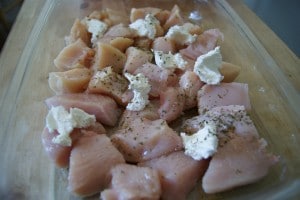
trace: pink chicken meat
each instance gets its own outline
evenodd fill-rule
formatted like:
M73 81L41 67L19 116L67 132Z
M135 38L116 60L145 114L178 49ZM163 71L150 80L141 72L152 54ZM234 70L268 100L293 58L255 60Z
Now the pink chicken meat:
M208 160L202 160L198 161L194 160L190 157L185 155L183 151L178 151L170 154L166 155L144 162L137 164L140 166L147 166L157 170L159 172L162 186L162 200L182 200L186 199L188 194L195 186L197 182L203 175L206 169L208 164Z
M198 92L198 109L200 114L202 114L211 109L215 107L221 106L236 105L243 105L246 109L248 112L251 108L250 100L249 96L248 91L248 85L243 83L231 82L233 83L221 83L218 85L204 85Z
M68 179L69 183L68 188L71 192L79 196L89 196L96 193L100 192L108 186L111 179L110 169L118 164L124 163L125 161L121 153L113 146L108 137L104 134L97 134L93 132L87 132L76 141L72 149L70 159L70 166Z
M154 64L150 63L145 63L140 67L135 70L134 74L142 73L142 74L148 78L149 82L151 85L151 90L149 94L150 96L155 97L159 97L160 92L164 92L167 87L176 85L178 81L178 78L176 74L172 71L167 69L161 68Z
M111 188L104 190L101 194L101 200L111 200L124 199L137 200L141 199L146 200L159 200L161 195L161 186L158 173L157 171L148 167L141 167L134 165L125 164L121 164L114 167L111 171L112 177L111 184Z
M224 37L222 33L217 29L210 29L205 31L200 35L199 35L196 41L184 49L180 50L180 53L185 56L191 59L195 60L200 56L207 53L212 50L216 47L219 40L223 41Z
M223 146L219 147L217 153L213 156L211 160L208 168L203 178L202 183L203 190L207 193L215 193L225 191L231 189L235 187L252 183L257 181L267 175L269 168L273 165L278 161L278 157L275 156L266 152L266 141L262 139L258 139L254 136L241 136L236 134Z
M69 158L71 153L72 147L73 146L64 146L55 143L51 140L59 134L56 130L52 133L50 133L47 127L45 127L42 133L42 142L45 150L50 159L54 161L54 164L58 167L65 168L69 166ZM72 144L85 133L82 132L87 131L92 131L98 134L105 134L106 132L105 128L100 123L96 122L95 124L89 127L82 129L77 129L79 128L74 129L70 135L72 140Z
M129 162L135 163L151 159L176 151L181 150L183 146L181 138L177 134L176 132L169 127L165 120L160 119L152 121L144 118L136 118L126 127L122 129L115 132L111 137L112 142L119 150L123 154L126 161Z
M90 114L96 115L95 116L97 120L98 121L106 125L113 126L117 123L118 118L120 115L120 111L115 101L111 98L110 97L98 94L93 94L78 93L74 94L69 94L57 95L49 98L45 101L48 107L50 108L53 106L57 106L61 105L67 109L75 107L81 109Z

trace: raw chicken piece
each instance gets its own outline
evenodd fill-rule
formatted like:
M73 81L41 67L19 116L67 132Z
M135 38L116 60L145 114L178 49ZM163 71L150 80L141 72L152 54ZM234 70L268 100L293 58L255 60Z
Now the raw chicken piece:
M188 22L187 22L183 24L183 27L185 27L190 31L188 32L192 35L199 35L203 33L203 30L199 25Z
M128 24L129 22L128 16L127 16L126 12L123 12L119 10L113 10L109 8L105 8L105 9L98 11L100 10L93 11L88 17L88 18L97 19L106 23L107 25L112 26L122 23L124 24ZM90 5L91 8L96 8L102 5ZM91 4L96 4L100 2L98 2L88 2ZM101 2L99 3L101 4Z
M183 147L182 141L175 131L172 130L168 125L165 120L160 119L153 121L147 119L141 118L136 118L125 128L116 131L114 135L112 135L111 140L123 155L126 161L130 162L135 163L155 158L169 153L175 151L181 150Z
M97 44L93 67L96 70L100 70L106 67L111 66L116 73L121 73L123 69L123 67L126 61L126 55L118 49L109 44L98 42Z
M170 11L166 10L162 10L158 8L150 7L145 7L143 8L132 8L131 10L130 17L130 21L133 22L137 20L138 19L144 19L147 14L151 14L152 15L158 20L159 20L160 24L163 25L169 17L170 15Z
M147 166L158 171L159 172L162 186L162 200L185 200L190 191L194 188L197 182L202 176L207 168L208 164L208 160L203 160L197 161L186 155L185 155L183 151L177 151L179 152L174 152L168 155L157 158L144 162L137 164L140 166Z
M88 92L91 93L96 93L110 96L112 98L119 104L125 106L125 105L122 101L122 96L124 92L128 89L128 83L127 79L123 76L113 71L111 67L107 67L103 69L96 72L95 73L91 79L88 85Z
M90 19L97 19L106 23L107 20L106 20L108 17L107 11L104 9L102 10L96 10L89 14L87 18Z
M146 7L142 8L132 8L130 14L130 21L131 23L137 20L138 19L144 19L147 14L150 14L154 16L160 12L161 12L161 9L159 8L149 7Z
M50 133L48 129L45 127L42 133L42 142L46 153L51 160L53 160L54 164L58 167L61 168L65 168L69 166L69 159L72 147L73 146L63 146L52 142L52 139L58 135L59 134L55 131L54 133ZM80 133L80 131L76 130L71 133L72 143L79 137Z
M182 25L184 22L184 20L182 16L181 17L181 12L179 7L177 6L179 5L174 5L174 6L171 11L169 18L168 18L163 26L163 27L165 31L168 30L171 26L178 25Z
M183 131L190 134L194 133L203 128L205 123L210 122L210 121L216 123L217 127L217 133L221 133L226 132L233 129L235 133L244 136L249 135L253 136L258 137L258 133L256 128L253 123L246 111L244 106L234 105L228 106L221 106L213 108L204 114L203 115L199 115L185 121L183 125Z
M146 106L143 110L139 111L124 110L124 111L119 121L119 128L125 128L129 126L134 120L132 119L141 118L145 118L149 120L156 120L160 118L158 111L159 105L160 107L159 100L150 100L150 103L146 105Z
M185 67L185 71L193 71L194 70L195 60L192 59L180 53L180 54L182 57L187 63Z
M111 143L109 138L104 134L99 135L93 132L86 132L83 136L78 139L75 143L71 152L70 162L70 166L68 180L69 182L68 187L69 191L76 195L81 196L88 196L92 195L101 191L108 186L111 179L110 169L118 164L125 163L123 156L120 153Z
M75 42L70 44L62 49L62 50L54 60L54 65L58 68L62 70L67 70L79 67L90 67L92 59L93 59L95 53L94 50L90 49L81 39L79 39Z
M82 23L81 22L79 19L75 19L75 20L70 32L70 35L65 37L66 45L68 45L72 43L78 41L76 40L80 39L88 46L90 46L91 45L90 40L91 36L90 33L88 33L86 26Z
M137 68L142 66L144 64L151 61L153 57L152 53L148 51L145 51L135 47L129 47L126 51L127 60L124 66L124 72L131 73L132 75Z
M101 199L104 200L120 199L141 200L159 200L161 193L161 186L159 178L157 171L147 167L139 167L134 165L124 164L120 164L111 169L111 173L112 175L111 188L103 191L101 194Z
M168 86L175 86L178 82L178 78L174 72L172 70L168 69L161 68L154 64L150 63L147 63L142 66L136 69L134 73L135 74L141 73L146 76L149 80L151 87L150 96L155 97L159 97L160 93L165 91Z
M224 78L223 78L222 82L226 82L229 83L234 81L235 79L239 74L241 70L241 67L230 63L226 62L223 61L220 69L219 70L221 74Z
M200 114L202 114L215 107L221 106L234 105L243 105L246 109L248 112L251 108L250 99L249 100L248 89L248 84L233 82L231 83L222 83L218 85L204 85L198 92L198 109Z
M77 93L85 91L91 78L92 74L91 70L86 68L75 68L70 70L62 72L50 72L49 74L49 78L48 80L49 86L56 94L71 93Z
M52 139L58 135L58 132L56 131L52 133L48 132L50 131L45 127L42 133L42 140L43 146L46 152L50 159L54 161L54 163L57 167L64 168L69 166L69 159L72 147L73 146L63 146L52 142ZM72 145L81 135L82 137L84 131L93 131L98 134L105 134L106 130L104 128L100 123L96 122L93 126L87 128L81 129L74 129L70 135L72 139Z
M115 10L108 8L105 9L105 10L107 17L107 21L111 23L108 24L114 25L121 24L119 23L125 24L129 24L129 21L128 16L126 12L122 12L121 10Z
M163 10L159 12L155 15L156 20L157 18L162 26L163 25L164 25L170 16L171 12L168 10Z
M223 41L224 36L223 35L218 29L210 29L205 31L200 35L199 35L196 41L188 46L187 48L179 50L181 51L179 52L183 55L195 60L201 55L205 54L210 51L214 49L216 47L219 40Z
M123 53L127 50L126 49L132 45L133 45L134 41L133 39L122 37L115 37L105 36L107 37L102 37L97 40L98 42L110 45L115 48L119 50Z
M133 91L129 89L127 89L122 95L122 104L126 105L131 102L132 98L133 100L134 95Z
M45 102L48 107L57 106L61 105L67 109L75 107L83 110L89 114L95 115L97 121L106 125L113 126L115 125L121 113L116 103L112 98L98 94L91 94L78 93L74 94L68 94L58 95L48 98Z
M160 93L160 106L158 110L158 112L160 116L160 118L165 120L168 122L170 122L176 119L182 114L185 104L185 94L184 90L178 87L168 87L168 88Z
M110 29L105 33L104 37L111 37L115 38L117 37L132 38L132 39L136 37L137 37L136 32L131 29L127 26L126 26L123 24L117 24L117 25L110 27Z
M217 153L213 156L211 160L208 168L203 178L202 183L203 190L207 193L215 193L220 192L231 189L235 187L244 185L252 183L257 181L261 179L267 175L269 168L273 165L278 161L278 157L275 156L266 152L266 141L263 139L259 139L254 136L240 136L235 134L235 136L230 140L222 146L219 146Z
M152 44L152 49L155 51L162 51L164 53L168 53L170 52L174 54L176 51L176 47L174 41L168 38L162 37L158 37L156 38L155 38Z
M97 122L95 124L89 127L83 128L82 130L86 131L90 131L94 132L98 134L106 134L106 130L101 123Z
M135 39L134 42L133 46L140 49L147 51L151 51L151 47L153 40L149 38L143 37L139 37Z
M186 71L180 78L179 82L180 88L182 88L185 94L185 99L184 110L186 110L194 107L197 106L197 93L204 84L205 83L201 82L197 74L196 74L192 71Z
M110 42L110 44L114 47L118 49L122 52L125 52L127 48L131 46L134 42L134 40L132 39L127 38L123 37L117 37L113 39Z

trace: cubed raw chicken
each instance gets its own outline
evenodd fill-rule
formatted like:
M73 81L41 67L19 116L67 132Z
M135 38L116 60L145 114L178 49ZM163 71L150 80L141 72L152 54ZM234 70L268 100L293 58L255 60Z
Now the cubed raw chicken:
M217 132L220 133L227 132L230 130L234 129L234 133L244 136L249 135L253 136L258 137L258 133L256 127L247 113L244 106L234 105L228 106L221 106L213 108L205 113L206 114L196 116L189 119L184 122L183 127L183 131L190 134L194 133L203 128L205 123L212 122L216 123L217 127Z
M108 18L107 10L105 9L101 10L95 10L88 15L87 18L90 19L97 19L106 23L106 19ZM84 18L83 22L85 20ZM96 5L91 5L94 6Z
M132 111L127 109L125 110L124 111L120 118L118 127L121 128L125 128L129 126L134 120L132 119L141 118L145 118L151 120L156 120L160 118L158 111L158 109L160 105L159 100L153 99L155 100L150 100L150 103L146 105L146 106L143 110L139 111Z
M141 8L132 8L130 14L130 21L131 23L137 20L138 19L144 19L147 14L150 14L154 16L160 12L161 12L161 9L160 8L150 7L145 7Z
M157 19L158 19L161 25L164 25L170 16L171 12L168 10L162 10L156 14L155 17Z
M176 52L176 48L175 44L173 40L165 37L158 37L156 38L155 38L152 44L152 49L155 51L162 51L164 53L168 53L170 52L174 54Z
M48 129L48 128L45 127L42 133L42 143L45 151L48 156L54 163L57 167L61 168L65 168L69 166L69 159L71 152L72 146L64 146L52 142L52 139L58 135L59 134L55 131L54 133L50 133ZM76 130L71 134L72 142L76 140L79 136L80 135L80 131Z
M205 31L200 35L198 36L196 41L184 49L181 49L180 52L181 54L194 60L195 60L201 55L205 54L210 51L214 49L217 45L219 40L220 41L223 41L224 36L223 35L218 29L210 29Z
M126 26L123 24L119 24L115 25L109 28L109 29L104 35L104 37L111 37L115 38L117 37L132 38L132 39L136 37L137 37L136 32L131 29L127 26Z
M160 94L160 106L158 110L158 112L160 116L160 118L165 120L168 122L170 122L178 118L183 112L185 104L185 93L183 89L179 87L167 87L166 90L162 91Z
M144 64L152 61L153 56L151 52L142 50L138 48L134 47L129 47L126 51L127 60L124 66L124 72L130 73L134 73L134 72L137 68L142 66Z
M78 39L77 41L70 44L62 49L62 50L54 60L54 64L58 69L63 70L67 70L79 67L90 67L92 61L95 53L94 50L90 49L81 39Z
M95 123L95 124L89 127L87 127L80 130L89 131L90 131L94 132L98 134L106 134L106 130L102 124L98 122Z
M127 89L122 95L122 104L126 105L133 99L134 95L133 91L129 89Z
M110 137L113 143L119 150L123 155L126 161L130 162L135 163L155 158L172 152L180 150L183 148L182 140L178 134L169 127L165 120L160 119L153 121L143 118L137 118L132 121L128 127L118 130Z
M215 193L225 191L231 189L235 187L244 185L252 183L257 181L261 179L267 175L269 168L273 165L278 161L278 157L275 156L266 152L266 141L258 138L254 136L240 136L236 134L233 138L223 145L219 147L217 151L213 156L211 160L208 168L203 178L202 183L203 190L207 193Z
M203 30L199 25L188 22L186 22L183 24L183 28L184 27L188 29L190 34L193 35L199 35L203 33Z
M88 84L88 92L91 93L96 93L110 96L112 98L119 104L124 106L125 105L122 100L122 96L124 92L128 89L128 83L127 79L123 76L113 71L111 67L107 67L103 69L95 72L95 73L91 79Z
M73 146L63 146L59 144L53 143L52 139L58 135L58 134L57 130L52 133L49 132L48 128L45 127L42 133L42 141L45 151L49 157L53 161L56 166L61 168L65 168L69 166L69 159L72 147ZM96 122L93 126L82 129L74 129L70 135L72 140L72 145L81 135L82 137L84 131L92 131L98 134L104 134L107 132L101 124Z
M92 72L90 69L86 68L75 68L70 70L62 72L50 72L49 74L49 78L48 80L49 86L56 94L73 93L78 93L83 92L86 90L91 77L92 77Z
M128 47L130 47L134 42L134 40L129 38L121 37L117 37L115 38L110 41L110 45L111 45L116 48L120 50L120 51L124 53Z
M124 164L120 164L111 169L112 178L111 185L110 189L104 190L101 194L101 200L110 200L114 199L119 200L119 199L138 200L159 200L161 195L161 186L159 176L156 170L146 167L139 167L134 165Z
M146 7L142 8L132 8L131 10L130 17L130 21L133 22L137 20L138 19L144 19L147 14L151 14L152 15L157 19L158 19L161 25L163 25L169 17L170 15L170 11L152 7Z
M184 22L184 20L182 16L181 17L181 12L179 7L177 6L179 5L174 5L174 6L171 11L169 18L168 18L163 26L164 30L167 31L171 26L178 25L182 25Z
M76 40L80 39L88 46L92 45L91 44L90 40L91 36L89 32L88 32L86 27L79 19L75 19L75 20L70 32L70 35L65 37L66 46L72 43L78 41Z
M115 101L110 97L98 94L93 94L77 93L75 94L68 94L58 95L48 98L45 102L48 107L56 106L60 105L67 109L73 108L77 108L81 109L90 114L95 115L97 121L106 125L113 126L116 124L121 113Z
M221 106L234 105L243 105L246 109L248 112L251 108L250 100L249 96L248 91L248 84L242 83L233 82L231 83L221 83L218 85L204 85L198 92L198 109L200 114L202 114L215 107Z
M197 161L186 155L185 155L183 151L177 151L179 152L174 152L170 154L144 162L137 164L140 166L146 166L156 170L159 172L162 186L162 195L161 200L186 200L188 195L195 186L197 182L202 176L207 168L208 164L208 160L203 160Z
M133 45L134 41L134 40L130 38L120 37L115 37L105 36L107 37L102 37L98 39L98 42L110 45L113 47L117 48L119 50L123 53L127 50L126 49L132 45Z
M116 25L121 23L125 24L129 24L129 21L127 13L124 10L123 12L120 10L116 10L108 8L104 9L106 10L107 18L111 25Z
M108 137L104 134L97 134L93 132L87 132L79 138L75 143L73 147L71 152L69 173L68 180L69 182L68 187L69 191L76 195L81 196L89 196L97 193L108 187L111 179L111 174L109 173L112 168L117 165L125 162L125 161L121 153L113 146Z
M224 77L222 81L223 82L229 83L234 81L239 74L241 70L241 67L230 63L226 62L223 61L221 66L219 70L222 76Z
M108 8L106 8L102 10L96 10L91 13L88 17L89 18L97 19L106 23L107 25L112 26L122 23L124 24L128 24L129 22L129 20L126 12L123 12L119 10L115 10ZM101 2L93 2L89 2L91 8L95 8L100 6L99 3L101 4Z
M172 70L158 67L157 65L150 63L146 63L140 67L135 70L134 74L142 73L144 75L149 79L149 82L151 86L151 91L149 92L150 96L154 97L158 97L161 93L165 91L168 86L175 86L178 82L178 78L174 72Z
M126 61L126 55L118 49L109 44L98 42L97 45L96 50L93 67L96 70L100 70L106 67L112 66L113 70L117 73L121 73L123 69L124 65Z
M194 70L195 60L192 59L180 53L180 54L182 57L187 63L185 67L185 71L193 71Z
M137 37L139 38L135 38L133 46L140 49L147 51L150 51L151 49L151 48L153 41L152 39L145 37Z
M197 98L197 93L204 84L199 78L193 71L187 71L180 77L179 84L181 89L183 89L185 95L185 99L184 110L190 109L197 106L198 99Z

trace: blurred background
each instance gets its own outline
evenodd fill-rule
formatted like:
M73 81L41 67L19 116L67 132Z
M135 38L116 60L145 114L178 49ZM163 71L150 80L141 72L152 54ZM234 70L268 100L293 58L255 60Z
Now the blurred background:
M1 50L9 33L12 27L18 13L22 5L23 1L24 0L0 0L0 48Z
M299 57L300 55L300 0L243 0L246 5L253 11L276 33L279 38L284 41L291 50Z
M299 58L300 55L300 0L242 0L245 4L263 20L289 47ZM23 0L0 0L0 48L1 50L9 33L11 29L23 2Z

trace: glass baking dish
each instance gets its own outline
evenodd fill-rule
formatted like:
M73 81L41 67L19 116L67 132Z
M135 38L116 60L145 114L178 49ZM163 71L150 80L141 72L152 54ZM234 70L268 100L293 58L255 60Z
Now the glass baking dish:
M230 191L216 194L208 195L203 192L199 183L190 195L188 199L292 199L300 195L300 155L300 135L300 109L299 105L300 99L299 93L256 37L242 20L234 11L226 1L222 0L209 1L193 0L154 0L148 1L126 0L119 1L105 0L49 0L45 2L39 17L32 31L17 67L23 69L21 79L13 79L9 93L5 98L1 107L1 116L3 129L1 141L3 153L0 160L3 161L0 174L1 180L1 192L6 197L18 197L18 199L78 199L67 192L67 180L66 171L55 168L44 152L41 142L41 132L44 126L47 109L44 103L45 99L53 95L48 86L47 78L49 72L56 70L53 64L53 60L64 46L64 37L68 35L75 18L82 18L96 9L110 8L121 12L128 13L132 7L139 7L152 6L170 10L176 3L181 9L185 17L199 24L204 28L218 28L224 33L225 39L221 46L223 60L241 66L242 70L236 81L249 84L250 97L252 108L250 114L260 134L268 143L268 149L280 157L280 161L263 180L253 184L234 189ZM19 87L17 91L12 91L13 86ZM99 199L98 195L88 199ZM9 113L8 117L3 117Z

